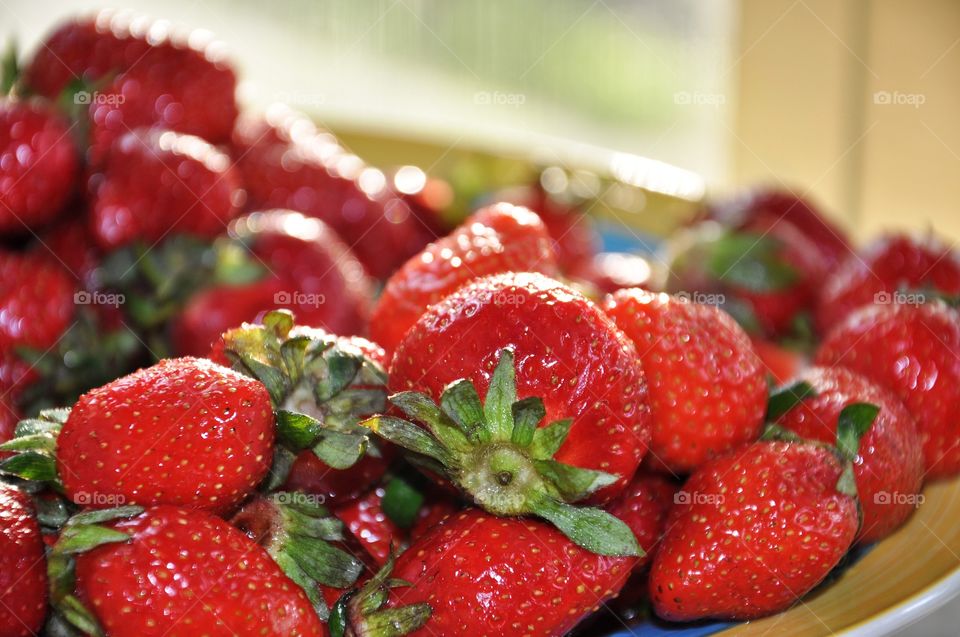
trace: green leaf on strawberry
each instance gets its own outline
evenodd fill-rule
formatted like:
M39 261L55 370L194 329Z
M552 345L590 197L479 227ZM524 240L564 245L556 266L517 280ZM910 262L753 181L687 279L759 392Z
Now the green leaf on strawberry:
M483 403L474 387L468 380L458 380L448 385L439 400L439 407L425 395L414 392L401 392L390 397L390 401L410 418L424 426L388 415L375 416L362 423L375 433L413 453L411 460L428 469L440 472L471 497L476 504L491 513L502 516L535 515L550 521L578 545L599 554L627 556L643 554L634 536L623 522L600 509L571 506L617 480L612 474L560 463L552 459L570 431L570 420L560 420L538 428L546 412L540 398L517 399L513 351L505 347L501 352Z

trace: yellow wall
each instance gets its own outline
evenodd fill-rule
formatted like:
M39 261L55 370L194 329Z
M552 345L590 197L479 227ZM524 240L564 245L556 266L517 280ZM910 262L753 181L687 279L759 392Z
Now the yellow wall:
M935 228L943 234L960 240L960 2L953 0L742 0L741 9L738 73L738 106L731 143L735 182L780 181L801 192L808 190L862 238L889 227Z

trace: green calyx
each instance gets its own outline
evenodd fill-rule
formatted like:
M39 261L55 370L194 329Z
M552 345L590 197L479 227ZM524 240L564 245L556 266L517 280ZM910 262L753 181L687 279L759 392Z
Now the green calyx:
M78 311L76 320L61 337L55 348L44 351L28 348L17 348L17 354L39 374L38 380L30 384L18 398L18 403L25 413L33 413L56 405L73 404L82 393L90 388L102 385L116 378L119 370L128 370L145 356L145 349L136 335L124 326L110 331L103 328L94 310L88 306L82 306Z
M412 420L425 426L381 414L362 423L379 436L412 452L410 460L419 466L444 476L469 495L479 507L497 516L535 515L551 522L579 546L599 554L629 556L643 554L633 534L623 522L600 509L571 506L616 481L616 475L568 465L552 459L568 436L572 421L567 418L539 427L547 412L540 398L517 399L513 351L503 348L483 403L472 383L464 379L453 381L442 393L439 406L428 397L416 392L401 392L390 397L390 401Z
M290 492L279 492L266 496L257 496L235 515L231 523L246 533L267 551L288 577L303 589L321 620L328 621L330 612L319 590L320 585L344 589L353 585L363 569L362 563L353 556L330 543L344 541L344 528L342 522L333 516L310 495Z
M401 637L417 630L426 624L432 612L431 606L421 603L391 608L383 608L389 599L390 589L411 585L407 581L390 578L396 558L392 555L377 574L358 590L349 592L339 599L331 613L328 627L332 637Z
M773 292L789 288L796 282L799 276L796 270L781 257L782 247L779 241L772 237L750 232L730 232L709 243L706 247L707 254L706 265L710 274L723 283L758 293Z
M53 609L44 634L59 634L71 628L95 637L105 637L105 633L94 615L75 595L75 556L106 544L129 542L130 538L128 534L104 525L109 522L134 517L142 513L143 509L134 505L116 508L86 512L75 515L64 524L57 542L49 552L47 562L50 602Z
M854 498L858 497L854 471L854 464L858 456L861 439L870 430L880 411L880 407L869 403L850 403L841 410L838 419L835 445L826 445L817 441L808 441L795 433L773 422L768 423L761 437L765 441L819 444L828 447L842 463L842 470L836 486L837 491ZM817 395L814 389L806 381L801 381L772 393L768 406L768 420L773 421L779 418L805 399Z
M341 344L336 337L321 331L295 328L293 314L283 309L266 314L261 325L246 325L224 334L224 352L234 369L260 380L269 392L276 411L278 448L268 489L281 486L297 453L309 449L327 465L336 469L350 468L366 453L380 454L375 445L368 445L368 430L359 426L359 420L366 415L381 412L386 408L386 374L380 366L357 350Z
M36 418L26 419L19 422L15 429L13 438L0 446L0 451L11 452L15 454L0 463L0 472L31 482L48 486L61 493L63 489L56 466L56 452L57 438L70 413L70 408L42 410Z
M98 284L104 288L122 293L125 298L123 310L136 326L146 332L159 330L182 310L192 296L203 289L219 285L238 285L259 280L266 275L265 268L253 258L241 243L227 237L211 243L188 235L171 235L156 246L139 243L119 248L108 255L98 270ZM163 344L157 337L151 347L156 345L158 354L163 354Z
M21 73L18 57L18 47L15 39L11 39L6 49L0 58L0 96L10 95L19 81Z

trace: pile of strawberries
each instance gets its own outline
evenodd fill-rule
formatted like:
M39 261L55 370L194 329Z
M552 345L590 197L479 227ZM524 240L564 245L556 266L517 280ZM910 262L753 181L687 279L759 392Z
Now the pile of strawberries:
M534 184L495 194L457 227L429 191L451 187L431 177L412 190L345 151L334 136L286 107L239 115L235 73L219 44L205 35L124 13L105 12L67 22L49 35L23 67L7 59L0 108L0 541L0 637L40 634L128 637L191 635L340 636L596 634L652 613L667 621L744 620L784 611L825 580L852 550L895 532L923 500L922 484L960 473L960 316L952 306L960 290L960 256L932 237L887 236L859 251L807 201L781 190L763 190L707 206L668 243L660 264L598 251L598 236L578 203Z

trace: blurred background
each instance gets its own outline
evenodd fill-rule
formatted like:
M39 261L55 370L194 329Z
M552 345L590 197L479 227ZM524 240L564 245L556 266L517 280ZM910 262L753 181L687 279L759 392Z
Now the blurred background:
M604 148L653 158L701 175L711 193L759 182L779 184L813 197L860 238L888 226L935 227L948 236L960 236L958 165L960 161L960 3L950 0L729 0L656 2L651 0L489 0L480 3L439 0L286 0L265 4L249 0L123 0L122 6L212 30L230 46L244 77L243 98L252 105L284 101L309 112L337 133L359 154L375 164L419 163L426 168L472 148L527 154L555 153L562 140L575 140L561 160L604 159ZM1 0L0 37L16 36L26 51L49 29L56 16L75 12L82 6L65 0ZM699 194L696 180L687 183L686 196Z

